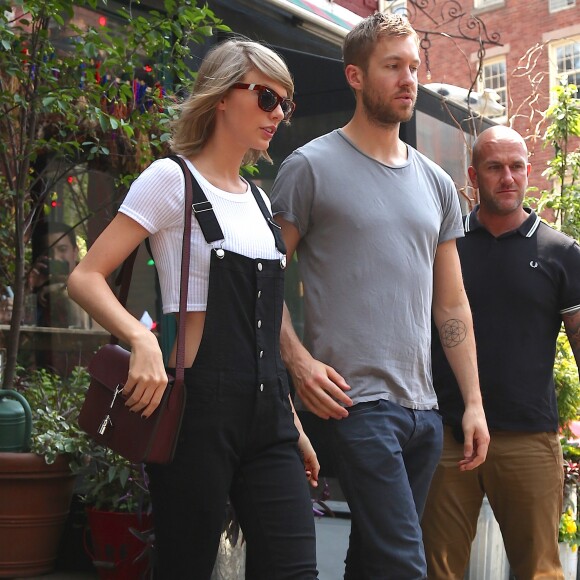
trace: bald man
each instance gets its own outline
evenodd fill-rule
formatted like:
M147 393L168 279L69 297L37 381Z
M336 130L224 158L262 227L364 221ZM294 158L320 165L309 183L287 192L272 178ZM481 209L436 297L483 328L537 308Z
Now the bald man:
M580 358L580 248L575 240L549 227L531 209L522 207L531 167L525 142L517 132L502 125L482 131L473 146L472 164L468 170L470 180L479 193L479 204L464 220L465 237L457 241L466 291L473 313L481 388L491 440L486 462L472 471L461 471L456 467L464 452L461 437L462 398L441 346L448 339L443 334L434 332L433 349L433 377L444 425L444 449L430 489L422 522L429 580L463 579L468 562L483 498L486 493L501 530L511 568L518 580L563 578L558 549L558 531L563 499L563 472L553 371L557 336L563 322L578 365Z

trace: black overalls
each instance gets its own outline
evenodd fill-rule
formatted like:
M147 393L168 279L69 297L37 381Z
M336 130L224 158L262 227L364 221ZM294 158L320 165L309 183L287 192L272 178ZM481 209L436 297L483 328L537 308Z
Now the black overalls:
M227 251L212 249L211 254L207 310L202 340L193 366L185 371L187 402L175 457L171 465L148 465L158 556L156 580L205 580L210 578L224 522L225 507L229 496L241 525L246 543L246 576L247 580L316 579L315 529L308 485L297 445L298 434L293 422L286 373L279 351L279 337L283 304L285 255L282 251L280 260L253 259ZM276 228L257 189L252 185L252 191L273 232ZM194 182L194 193L203 195Z

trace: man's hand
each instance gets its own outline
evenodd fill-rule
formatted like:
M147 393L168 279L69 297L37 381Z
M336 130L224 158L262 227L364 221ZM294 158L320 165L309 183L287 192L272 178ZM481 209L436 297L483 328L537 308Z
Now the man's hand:
M458 464L460 471L465 471L474 469L483 463L486 458L490 441L490 437L482 405L474 405L465 409L462 422L464 437L464 458Z
M348 416L348 411L338 403L341 402L347 406L352 406L353 402L345 393L350 387L342 376L333 368L315 359L304 350L300 361L295 361L291 370L291 374L294 386L300 398L309 410L322 419L341 419Z
M302 344L293 327L291 317L286 304L284 304L280 338L281 352L283 360L292 377L294 386L301 399L308 409L319 417L325 419L333 418L340 419L348 416L348 412L339 402L347 406L352 406L353 402L345 393L350 387L342 376L333 368L315 359ZM284 240L287 250L287 260L289 264L300 240L299 231L295 225L277 216L276 220L281 227Z

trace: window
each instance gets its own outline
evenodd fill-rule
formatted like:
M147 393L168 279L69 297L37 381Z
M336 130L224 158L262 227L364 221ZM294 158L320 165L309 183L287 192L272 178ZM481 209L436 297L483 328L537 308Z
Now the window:
M576 0L549 0L549 8L550 12L555 12L564 9L572 7L576 5Z
M485 88L496 92L499 97L498 104L501 104L504 108L502 115L506 115L508 102L507 93L507 86L506 63L504 56L498 58L486 60L483 65L479 86L479 91L482 92Z
M562 78L567 77L567 82L580 87L580 38L565 42L556 43L551 46L551 86L554 86L561 82Z
M386 3L387 4L385 8L384 12L393 14L397 14L403 16L408 16L407 5L406 0L391 0Z
M505 4L505 0L474 0L474 8L477 9L484 9L490 7L496 7L499 5L503 5Z
M431 116L427 111L416 110L416 129L417 149L444 168L454 181L458 190L463 193L459 198L463 213L467 213L472 209L467 202L465 194L469 197L473 197L473 193L469 187L469 181L467 177L467 168L470 164L468 147L471 143L470 135L461 131L457 126L449 124L441 119Z

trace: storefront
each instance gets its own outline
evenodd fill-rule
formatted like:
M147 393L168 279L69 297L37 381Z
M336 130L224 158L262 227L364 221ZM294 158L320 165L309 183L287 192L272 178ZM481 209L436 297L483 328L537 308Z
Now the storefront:
M297 106L291 125L280 130L269 149L274 165L261 164L256 180L267 193L270 189L280 163L296 148L310 140L345 124L351 116L354 108L354 96L345 81L341 59L341 41L348 30L361 18L334 3L323 0L211 0L210 7L235 33L268 43L283 55L295 79L295 98ZM452 176L460 190L466 190L468 157L472 136L492 123L483 119L469 119L467 111L458 105L444 102L440 96L420 87L416 113L412 120L401 127L401 138L437 162ZM133 292L127 306L139 319L146 311L157 325L165 351L169 347L173 334L173 320L161 314L155 270L147 253L143 248L138 258L133 279ZM63 191L71 189L70 195L82 193L88 200L89 208L101 207L108 200L114 199L114 185L106 170L89 172L82 180L63 184ZM301 287L295 263L288 270L287 299L299 332L301 328ZM77 234L90 244L105 221L114 214L114 204L109 204L112 209L107 215ZM221 39L221 32L203 46L195 47L195 57L202 57L211 45ZM104 17L84 10L78 17L89 20ZM60 333L55 333L55 344L62 345ZM112 11L104 16L113 22L115 17ZM40 339L29 332L32 344ZM62 210L55 213L56 219L62 219ZM87 348L94 348L93 341L86 341ZM68 198L63 192L62 203L66 205ZM43 341L48 340L43 330ZM103 334L97 328L94 334Z

